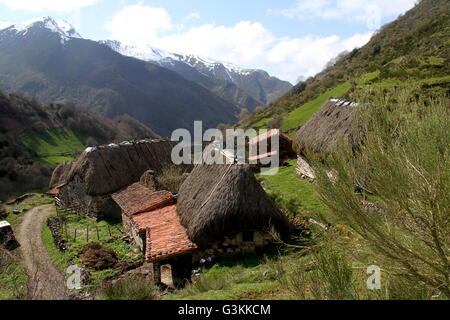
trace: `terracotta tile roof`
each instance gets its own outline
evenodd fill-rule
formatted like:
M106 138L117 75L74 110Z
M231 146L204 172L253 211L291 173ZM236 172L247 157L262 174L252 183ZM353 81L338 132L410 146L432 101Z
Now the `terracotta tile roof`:
M148 262L152 262L169 258L178 255L187 253L193 251L197 248L197 245L190 241L186 233L186 229L181 224L177 214L175 205L172 205L154 210L150 212L145 212L132 217L133 223L139 230L141 232L146 231L146 247L145 260Z
M65 184L66 183L62 184L56 186L52 189L47 192L47 195L54 196L60 195L59 194L60 188L64 186Z
M167 191L160 191L154 192L138 183L136 183L112 195L113 200L118 204L125 214L130 215L134 215L140 213L157 209L165 206L174 204L175 200L173 194Z
M260 154L255 156L249 157L249 161L254 161L264 159L269 157L273 157L277 155L278 155L278 151L274 150L276 151L269 152L264 154Z
M273 130L268 130L267 132L257 136L253 138L249 141L249 144L255 144L260 142L261 141L270 139L273 136L278 134L280 137L280 139L283 139L292 142L293 140L289 136L282 132L278 129L271 129Z

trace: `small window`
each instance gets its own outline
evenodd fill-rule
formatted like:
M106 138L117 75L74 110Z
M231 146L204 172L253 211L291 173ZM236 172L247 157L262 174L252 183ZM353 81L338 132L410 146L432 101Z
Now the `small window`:
M254 233L252 232L243 232L242 239L243 237L243 242L253 242L254 240Z

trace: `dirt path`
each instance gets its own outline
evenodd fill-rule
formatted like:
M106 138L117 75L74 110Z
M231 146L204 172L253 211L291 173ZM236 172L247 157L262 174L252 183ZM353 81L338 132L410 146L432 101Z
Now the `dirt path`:
M17 238L21 245L22 255L22 260L29 276L29 287L33 291L29 293L32 298L57 300L66 298L65 282L65 278L55 267L52 262L42 241L42 226L48 216L52 214L52 209L53 205L43 205L32 209L26 213L18 230Z

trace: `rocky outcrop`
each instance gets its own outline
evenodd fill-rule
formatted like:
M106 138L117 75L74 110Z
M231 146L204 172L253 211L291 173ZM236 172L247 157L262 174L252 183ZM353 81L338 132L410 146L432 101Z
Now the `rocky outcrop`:
M4 247L8 250L13 250L20 246L14 235L13 230L10 224L6 221L0 221L0 247Z
M297 159L297 163L296 170L297 174L303 179L313 182L316 178L315 174L312 168L308 163L303 157L299 155Z

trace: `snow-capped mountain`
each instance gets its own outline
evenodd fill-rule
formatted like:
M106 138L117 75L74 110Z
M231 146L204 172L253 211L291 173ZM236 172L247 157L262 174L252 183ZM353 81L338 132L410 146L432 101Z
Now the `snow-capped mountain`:
M101 42L116 51L124 55L155 63L177 72L189 79L195 81L192 77L192 71L187 66L194 69L206 77L212 80L230 82L234 84L257 101L257 105L265 105L290 90L292 86L289 82L283 81L271 76L266 72L262 70L241 68L231 63L219 61L197 55L172 53L149 46L130 45L115 41L108 40Z
M125 44L115 40L107 40L99 42L107 45L117 52L127 56L134 57L143 60L156 62L164 66L175 61L183 62L197 69L207 76L220 74L221 72L225 72L226 76L226 80L233 81L233 76L237 74L245 76L256 70L248 69L244 69L230 63L215 60L197 55L186 55L174 53L170 53L164 50L152 47L153 46L147 45Z
M149 61L160 61L167 58L176 59L176 56L167 52L163 50L154 48L150 46L142 46L130 44L122 44L121 42L114 40L108 40L104 41L99 41L99 42L108 46L115 51L123 55L137 58L142 60Z
M60 37L62 43L66 42L73 38L82 38L72 25L66 21L62 20L55 20L50 17L43 17L24 23L18 24L14 24L3 30L9 31L21 36L26 36L30 30L34 28L38 28L47 29L56 34Z
M223 99L210 90L166 68L120 54L101 43L82 38L70 24L48 18L43 18L26 23L13 25L0 31L0 91L13 92L36 98L42 102L72 102L100 114L113 118L126 114L140 121L162 136L170 136L173 130L180 128L193 129L194 120L202 120L205 127L214 128L220 123L235 123L240 112L239 106Z

